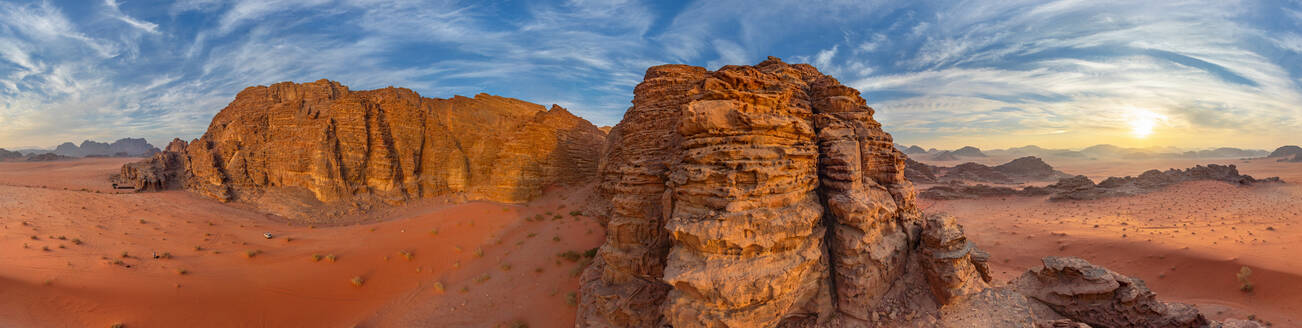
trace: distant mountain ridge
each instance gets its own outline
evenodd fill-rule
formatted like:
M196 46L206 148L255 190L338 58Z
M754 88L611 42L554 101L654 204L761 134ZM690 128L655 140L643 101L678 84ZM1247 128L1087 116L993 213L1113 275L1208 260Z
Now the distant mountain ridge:
M916 145L905 148L899 144L900 151L916 158L940 161L955 161L967 157L980 157L999 156L1018 157L1033 156L1043 158L1113 159L1148 159L1171 158L1244 158L1273 157L1291 158L1294 154L1302 153L1302 148L1295 146L1283 146L1273 152L1259 149L1245 149L1230 147L1190 150L1173 147L1158 147L1132 148L1106 144L1100 144L1078 150L1064 149L1053 149L1032 145L1004 149L982 150L973 146L966 146L953 150L938 150L934 148L924 151L921 147Z
M62 143L52 150L23 150L28 155L44 153L51 153L62 156L73 157L148 157L160 151L158 148L150 144L144 138L123 138L111 143L106 143L89 140L85 140L79 145L69 142Z

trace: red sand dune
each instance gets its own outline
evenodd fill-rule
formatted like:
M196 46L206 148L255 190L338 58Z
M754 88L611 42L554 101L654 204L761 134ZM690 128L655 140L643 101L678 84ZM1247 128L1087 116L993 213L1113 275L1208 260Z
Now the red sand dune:
M57 163L0 163L0 264L0 327L106 327L118 322L130 327L216 327L249 326L285 327L422 326L488 326L522 319L532 327L572 327L575 308L566 303L567 294L577 291L576 263L556 257L563 251L580 252L598 246L604 238L601 227L591 218L569 215L590 188L551 191L543 199L519 206L475 201L461 205L418 204L371 223L332 227L303 226L180 191L156 193L113 193L106 180L126 159L86 159ZM354 277L365 279L360 288L351 284ZM152 254L170 254L171 258L154 259ZM263 239L264 231L274 233L274 239ZM544 214L545 221L525 219Z

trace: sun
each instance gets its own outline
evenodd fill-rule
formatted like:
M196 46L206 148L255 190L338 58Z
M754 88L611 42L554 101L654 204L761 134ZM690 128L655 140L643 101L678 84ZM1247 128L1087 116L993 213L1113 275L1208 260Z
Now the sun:
M1128 122L1131 128L1131 133L1135 138L1144 139L1153 134L1153 131L1159 122L1165 119L1165 117L1147 110L1139 109L1131 109Z

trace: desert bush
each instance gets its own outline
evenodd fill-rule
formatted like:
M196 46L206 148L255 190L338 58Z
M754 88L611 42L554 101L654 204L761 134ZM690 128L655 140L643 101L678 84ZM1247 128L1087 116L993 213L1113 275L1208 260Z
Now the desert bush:
M571 250L557 255L560 257L570 262L576 262L580 259L581 255L580 254L576 252Z
M1252 292L1254 288L1253 283L1249 280L1252 274L1252 270L1247 266L1243 266L1236 276L1240 284L1241 291L1246 292Z
M360 276L355 276L349 280L351 284L355 286L356 287L360 287L364 284L365 280L365 279Z

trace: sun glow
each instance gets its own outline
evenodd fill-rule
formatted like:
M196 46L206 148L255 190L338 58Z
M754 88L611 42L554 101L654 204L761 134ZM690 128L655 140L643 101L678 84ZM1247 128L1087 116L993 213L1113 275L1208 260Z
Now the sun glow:
M1143 139L1153 134L1153 130L1161 120L1166 118L1162 116L1143 109L1131 109L1129 117L1129 124L1131 128L1131 134L1136 138Z

